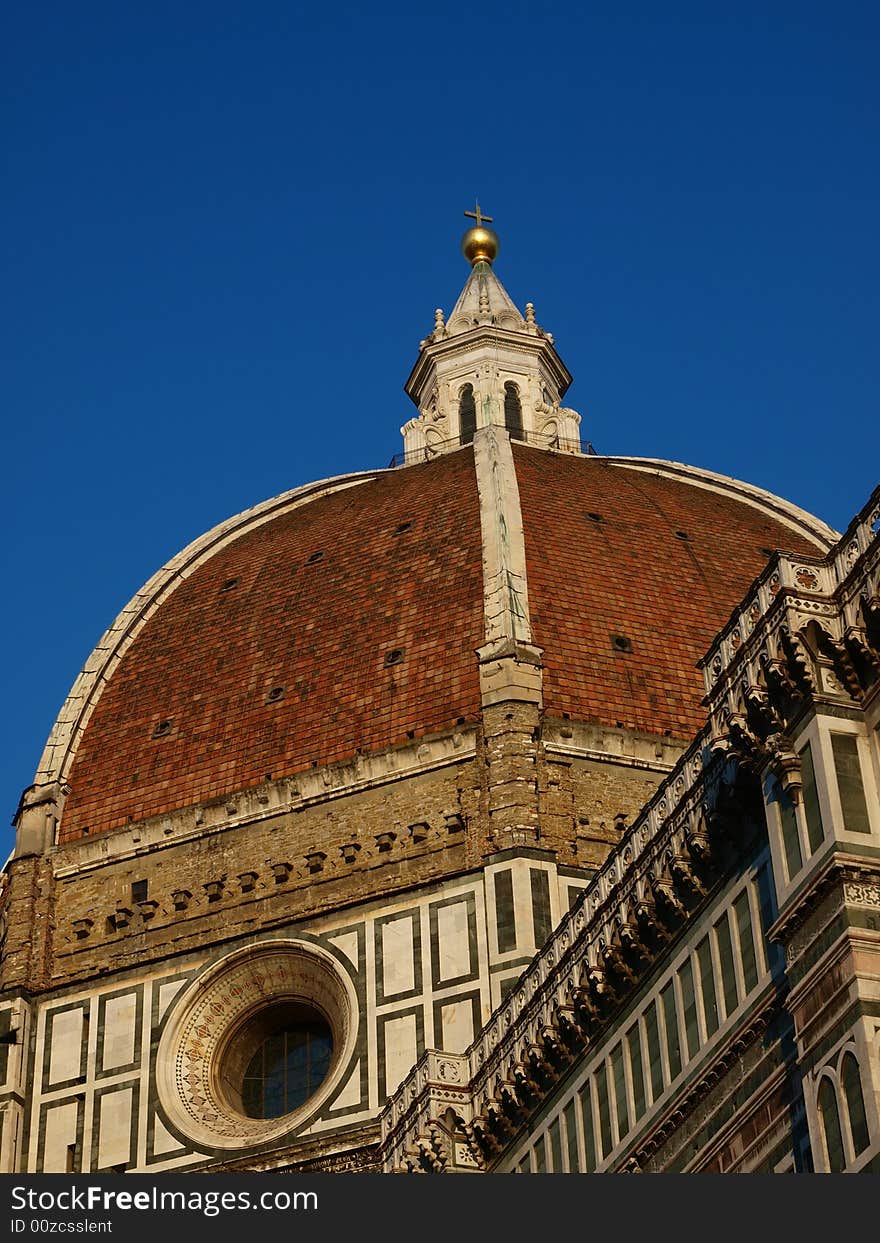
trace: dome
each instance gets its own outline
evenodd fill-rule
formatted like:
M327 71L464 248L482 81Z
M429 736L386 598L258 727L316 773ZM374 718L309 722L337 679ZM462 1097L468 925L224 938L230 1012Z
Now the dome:
M109 630L70 696L43 759L41 780L63 777L69 789L58 841L67 842L327 765L343 763L481 720L477 650L484 639L486 531L473 446L467 445L424 464L343 477L287 493L210 531L156 575ZM829 545L821 523L757 489L676 464L564 453L512 443L533 642L542 651L544 715L687 741L701 725L703 685L695 664L774 548L815 556Z
M581 438L581 414L562 404L572 377L530 301L521 313L486 260L476 261L448 319L439 309L404 388L414 405L400 464L305 484L219 524L170 560L120 613L76 679L16 815L16 852L0 881L0 949L10 1033L10 1074L21 1122L3 1149L15 1168L44 1171L330 1171L674 1168L708 1110L726 1126L688 1157L694 1169L744 1168L804 1149L806 1123L757 1156L741 1143L748 1116L728 1109L745 1056L771 1096L798 1017L785 1003L816 938L779 973L766 934L789 938L838 857L863 881L866 833L878 827L868 736L876 629L870 594L876 497L842 537L791 504L749 484L677 462L597 455ZM614 1136L588 1103L604 1084L611 1094ZM643 1065L641 1110L620 1094ZM669 1056L661 1067L651 1041L662 1027ZM789 1017L767 1044L766 1015ZM838 908L852 886L838 867Z

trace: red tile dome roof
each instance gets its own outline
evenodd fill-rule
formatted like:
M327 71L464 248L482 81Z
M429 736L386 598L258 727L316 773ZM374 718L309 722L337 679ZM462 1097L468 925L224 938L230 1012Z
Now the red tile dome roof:
M815 555L829 547L796 531L766 504L759 506L715 480L683 467L590 456L555 455L515 444L514 452L523 516L533 639L544 651L544 709L550 715L568 714L574 719L689 740L705 722L703 677L694 667L775 548Z
M107 634L75 687L50 741L38 780L62 774L70 787L59 834L62 842L230 794L255 785L480 720L480 691L475 650L484 640L481 522L473 452L468 448L407 469L344 478L280 497L208 534L157 575ZM514 456L522 510L533 639L544 651L544 707L548 714L688 739L703 721L701 677L694 666L774 547L818 555L827 546L793 510L677 468L615 459L573 456L515 445Z

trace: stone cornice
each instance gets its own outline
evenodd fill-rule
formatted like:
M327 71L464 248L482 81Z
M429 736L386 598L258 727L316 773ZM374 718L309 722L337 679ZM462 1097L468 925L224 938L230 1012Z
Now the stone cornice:
M487 325L481 325L462 333L425 344L404 386L406 392L415 403L419 405L419 395L423 390L432 371L440 361L459 355L465 356L474 348L502 346L506 350L543 359L559 390L559 394L562 398L572 382L572 376L547 337L529 336L518 331Z
M394 750L353 757L352 762L307 771L205 803L178 810L172 815L157 816L125 828L69 842L53 851L55 874L59 879L132 858L235 829L394 782L472 760L476 752L476 728L463 726L448 734L422 740Z
M767 934L770 940L783 942L789 939L834 888L839 887L844 894L848 885L861 885L875 882L880 875L880 859L848 852L839 848L831 849L822 865L809 873L804 884L796 890L785 904Z

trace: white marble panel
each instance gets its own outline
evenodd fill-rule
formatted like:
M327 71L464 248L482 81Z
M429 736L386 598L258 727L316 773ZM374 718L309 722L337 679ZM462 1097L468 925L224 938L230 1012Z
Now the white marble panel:
M99 1122L98 1168L103 1169L129 1162L131 1152L132 1088L128 1087L117 1091L105 1093L99 1098L100 1115Z
M408 917L382 924L382 948L383 992L387 996L409 991L415 987L415 975L413 933L413 921Z
M81 1057L84 1030L84 1009L79 1007L54 1014L47 1022L51 1021L51 1037L49 1083L61 1083L78 1077L80 1073Z
M178 1140L165 1128L159 1117L155 1116L154 1121L153 1144L153 1152L156 1156L180 1150L182 1146Z
M390 1096L413 1066L418 1057L417 1042L417 1028L415 1015L409 1014L387 1021L384 1026L385 1048L385 1089Z
M466 902L437 907L437 927L439 946L439 960L441 980L449 980L470 974L472 968L468 935L468 906Z
M45 1119L45 1138L43 1158L43 1173L68 1173L68 1150L77 1140L77 1119L78 1107L76 1102L69 1102L46 1110Z
M187 981L185 980L178 980L161 985L158 990L158 1017L160 1021L176 995Z
M356 932L351 932L328 938L330 942L340 950L349 960L356 969L359 965L358 952L358 936Z
M129 1065L134 1061L135 1051L135 1028L137 1008L137 997L133 992L119 997L114 997L107 1000L104 1007L104 1021L102 1070L111 1070L115 1068Z
M442 1037L440 1048L451 1053L463 1053L473 1041L475 1034L473 1026L473 1003L469 1000L444 1004L441 1009Z
M356 1106L361 1103L361 1063L359 1059L356 1063L348 1080L339 1095L333 1102L332 1109L346 1108Z

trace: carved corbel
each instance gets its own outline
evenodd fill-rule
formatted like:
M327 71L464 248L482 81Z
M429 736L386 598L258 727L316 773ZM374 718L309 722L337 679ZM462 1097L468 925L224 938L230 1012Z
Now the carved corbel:
M803 692L790 677L785 662L781 659L767 659L763 665L764 677L772 705L783 721L787 722L803 698Z
M561 1067L569 1063L572 1059L572 1052L566 1046L558 1029L551 1024L546 1024L541 1028L540 1037L548 1058Z
M780 631L780 648L785 660L790 678L803 694L810 695L816 692L816 682L813 672L812 661L799 636L793 634L784 626Z
M713 715L710 719L713 727L712 733L707 743L707 749L712 759L724 760L733 751L733 744L726 726L726 720L723 725L718 725Z
M512 1071L514 1078L513 1082L504 1082L499 1089L502 1107L512 1119L519 1121L525 1114L525 1109L536 1094L525 1072L525 1068L519 1063Z
M781 731L783 724L774 709L767 692L764 688L754 684L750 684L744 689L743 696L748 721L755 736L760 739L765 738L768 734Z
M656 877L652 882L652 889L656 906L661 918L668 923L676 923L686 918L687 914L686 908L676 893L672 881Z
M592 990L588 986L584 985L573 990L572 997L577 1025L586 1033L591 1033L599 1017L599 1006Z
M429 1127L427 1136L417 1139L416 1144L423 1161L432 1172L441 1173L448 1164L449 1156L446 1137L443 1131L436 1123Z
M644 897L637 904L635 910L636 919L643 936L649 939L654 943L661 943L669 939L670 933L660 919L655 902Z
M601 948L600 954L605 972L625 984L633 982L636 977L634 972L623 956L620 946L611 943Z
M746 715L740 712L731 712L728 723L729 737L734 751L742 762L753 767L762 767L765 759L765 749L763 743L753 730Z
M420 1156L417 1150L412 1148L405 1151L399 1168L400 1173L414 1174L423 1172L420 1162Z
M670 862L670 872L675 888L684 895L685 900L693 903L705 895L706 889L694 871L689 860L680 855L676 855Z
M701 818L695 827L692 823L686 831L684 841L685 846L691 859L696 867L705 870L710 870L713 862L712 842L705 825L705 821Z
M795 803L799 801L802 785L800 757L793 750L790 740L786 735L778 734L768 738L769 768L782 787Z
M575 1007L563 1004L555 1007L555 1015L561 1038L569 1049L575 1052L584 1047L588 1042L588 1030L579 1023Z
M823 636L822 645L824 650L832 661L840 682L853 700L861 702L863 695L863 689L859 674L849 648L847 644L835 638L821 627L819 632Z
M858 673L859 679L863 690L869 689L877 679L880 674L880 651L876 651L869 643L866 628L859 626L850 626L845 632L844 639Z
M616 992L605 970L598 965L588 967L586 974L587 987L590 994L601 1008L605 1008L615 1000Z
M651 960L651 954L640 929L638 925L631 922L626 922L619 927L618 932L622 951L638 972Z
M471 1129L476 1142L484 1154L493 1154L501 1147L493 1131L493 1127L489 1118L484 1115L478 1115L471 1124Z
M542 1094L546 1088L555 1078L554 1071L546 1056L545 1050L538 1044L532 1043L527 1047L525 1059L530 1071L531 1077Z
M880 595L876 594L872 595L866 594L861 597L860 609L864 622L865 641L871 651L880 657Z
M484 1169L486 1164L483 1152L477 1140L472 1124L457 1116L457 1128L461 1134L469 1152L479 1168Z
M485 1109L485 1115L492 1130L497 1136L506 1136L511 1128L511 1123L501 1103L493 1097L486 1102Z

